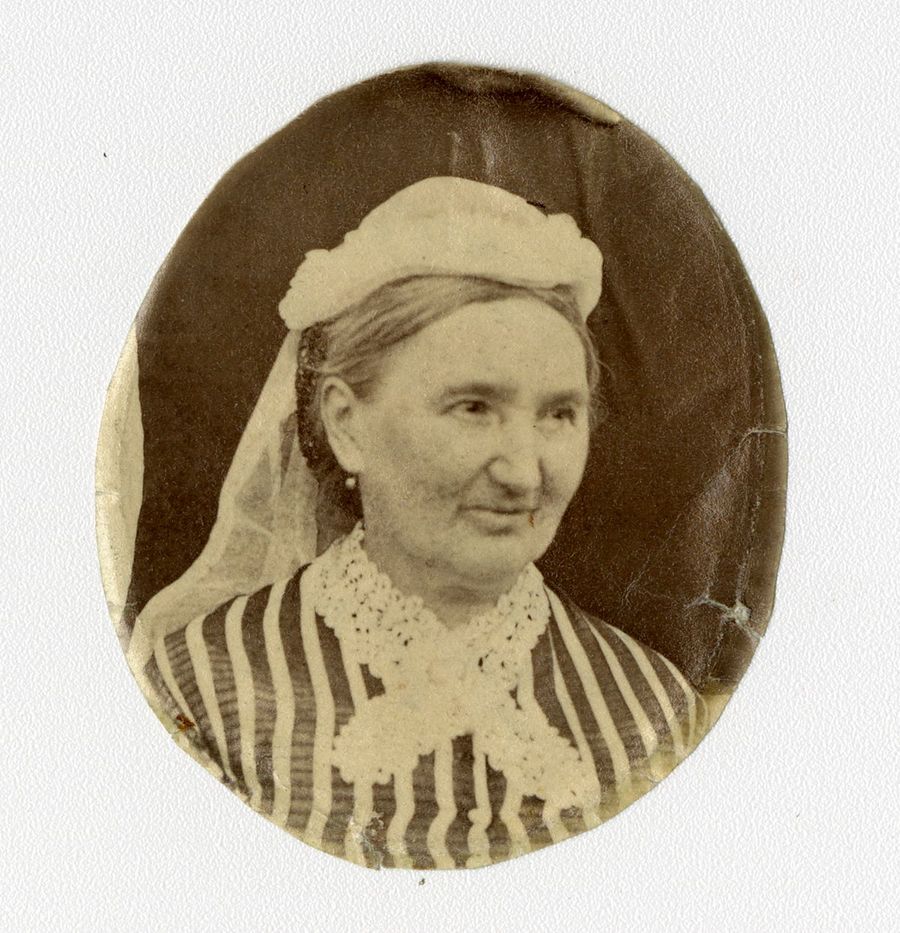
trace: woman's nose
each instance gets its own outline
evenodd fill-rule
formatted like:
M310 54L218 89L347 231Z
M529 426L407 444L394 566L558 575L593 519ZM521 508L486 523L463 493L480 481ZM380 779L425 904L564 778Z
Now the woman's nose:
M519 496L536 493L541 487L543 480L540 435L530 419L520 424L508 425L500 433L494 456L489 464L489 473L496 482Z

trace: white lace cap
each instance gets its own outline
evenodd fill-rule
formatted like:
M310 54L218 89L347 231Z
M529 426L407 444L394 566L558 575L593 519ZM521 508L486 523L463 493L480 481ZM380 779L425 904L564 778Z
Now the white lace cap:
M507 284L551 288L561 285L570 286L583 319L587 318L600 298L602 278L602 254L595 244L583 236L573 218L566 213L547 215L518 195L492 185L457 177L429 177L402 189L371 211L356 230L347 233L340 245L330 250L318 249L307 252L278 308L289 329L300 331L316 323L332 319L388 282L415 275L469 275L493 279Z

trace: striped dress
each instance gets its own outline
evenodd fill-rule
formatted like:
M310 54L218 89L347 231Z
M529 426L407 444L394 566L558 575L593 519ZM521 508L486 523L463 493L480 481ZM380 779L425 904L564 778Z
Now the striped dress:
M536 703L550 727L568 742L596 780L589 798L556 812L535 794L524 794L491 764L491 751L477 732L452 736L408 769L365 785L344 781L334 759L334 741L358 708L384 692L384 684L365 667L348 660L338 637L305 595L309 564L289 579L237 598L159 640L145 671L185 748L254 809L307 843L367 867L452 868L484 865L520 855L584 831L614 815L660 780L694 747L706 730L706 705L671 662L619 630L581 611L573 602L547 588L550 615L532 650L530 669L517 685L516 706Z

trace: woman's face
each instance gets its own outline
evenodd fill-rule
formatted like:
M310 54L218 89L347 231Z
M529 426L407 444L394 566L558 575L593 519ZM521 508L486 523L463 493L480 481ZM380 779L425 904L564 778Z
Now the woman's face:
M465 306L428 326L393 349L385 359L376 388L366 401L354 400L348 426L352 435L367 530L389 544L392 560L406 559L453 584L488 586L494 582L508 587L527 563L540 557L552 542L561 519L582 478L588 450L588 388L583 344L574 329L558 312L536 299L517 297Z

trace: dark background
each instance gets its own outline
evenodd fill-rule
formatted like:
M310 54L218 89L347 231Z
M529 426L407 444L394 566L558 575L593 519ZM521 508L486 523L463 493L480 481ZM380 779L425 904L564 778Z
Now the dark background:
M214 521L218 493L237 443L286 332L276 308L306 250L334 247L369 211L399 190L428 175L458 175L497 185L555 212L569 213L604 255L604 293L590 322L605 368L603 387L607 417L596 434L584 480L553 545L539 564L551 583L571 594L579 604L665 653L700 687L729 686L739 679L770 616L783 529L785 465L784 410L768 328L736 250L700 191L659 146L632 124L544 79L466 66L430 65L384 75L338 93L318 103L230 169L197 212L169 255L138 317L139 387L144 429L144 489L126 617L128 624L154 594L182 574L202 550ZM722 607L749 606L750 620L735 619Z

